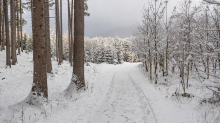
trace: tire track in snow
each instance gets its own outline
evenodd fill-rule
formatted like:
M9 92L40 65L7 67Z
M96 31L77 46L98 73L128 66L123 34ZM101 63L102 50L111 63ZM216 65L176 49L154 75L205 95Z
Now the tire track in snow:
M93 123L104 123L102 122L112 123L116 122L125 123L129 122L130 123L136 123L140 122L147 123L157 123L151 109L149 107L149 103L140 90L137 86L129 76L123 69L119 70L120 71L115 72L112 78L110 87L109 88L106 99L97 111L93 118L88 122Z
M149 102L149 100L145 94L144 93L142 89L131 77L129 73L126 74L130 77L129 78L134 85L135 86L139 89L145 98L148 104L148 106L150 109L152 113L156 123L158 123L158 122L156 118L152 108Z

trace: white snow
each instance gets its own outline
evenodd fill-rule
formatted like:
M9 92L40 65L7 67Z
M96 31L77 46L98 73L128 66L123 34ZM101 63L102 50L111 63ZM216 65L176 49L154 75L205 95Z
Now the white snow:
M120 65L98 64L100 65L89 63L90 66L85 66L85 77L87 88L85 92L77 94L69 99L64 96L64 90L69 86L71 79L73 69L66 60L60 67L56 61L52 61L53 69L53 74L48 74L47 78L48 82L49 100L48 102L43 102L41 107L37 107L26 105L16 105L27 97L32 87L33 68L32 53L27 54L23 52L18 58L18 64L13 66L10 68L5 68L5 58L6 59L5 51L0 52L0 123L60 123L125 123L123 122L133 123L201 123L200 116L201 112L195 107L198 106L198 102L197 98L189 100L190 99L177 99L170 96L175 92L176 86L165 87L162 85L155 85L150 82L146 74L140 69L141 63L124 63Z

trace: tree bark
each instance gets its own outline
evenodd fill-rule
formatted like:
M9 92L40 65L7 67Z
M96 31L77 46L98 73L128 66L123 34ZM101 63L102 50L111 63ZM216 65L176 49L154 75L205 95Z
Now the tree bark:
M157 78L158 80L157 75L157 63L158 65L157 60L157 14L156 13L157 13L156 9L157 11L156 1L157 0L155 0L155 15L154 13L155 17L155 22L154 29L155 27L154 31L155 30L154 34L155 33L154 37L155 45L155 76L156 76L155 80L155 84L157 84Z
M57 36L58 50L58 65L61 65L62 61L62 52L61 49L62 51L61 47L62 43L61 45L61 38L60 27L60 23L59 8L59 4L58 0L55 0L56 10L56 26Z
M17 38L18 50L18 54L20 54L20 39L19 34L20 36L19 32L20 28L19 30L19 13L18 15L19 11L18 0L16 0L16 3L17 7L16 5L17 18Z
M70 6L69 0L68 1L68 29L69 43L69 62L72 67L72 56L71 43L71 32L72 34L71 28L72 30L71 25L71 19Z
M67 0L68 4L68 33L69 47L69 62L71 65L72 67L72 51L71 46L72 42L71 44L71 39L70 34L72 33L71 29L71 25L70 27L71 23L70 20L71 22L70 11L70 7L69 0Z
M74 15L73 10L73 4L74 4L73 0L72 0L71 9L71 21L70 19L71 23L71 26L70 24L71 27L70 26L71 29L71 66L73 66L73 60L74 56L72 55L74 55L74 51L73 46L74 48L73 35L73 13Z
M2 51L3 46L2 48L3 43L2 40L2 34L1 36L2 33L1 32L4 30L1 30L2 28L1 29L2 23L2 0L0 0L0 49Z
M20 30L21 34L21 50L23 53L23 45L22 32L22 7L21 9L22 4L22 0L20 0L20 26L21 32Z
M81 89L85 87L84 72L84 0L74 0L74 61L73 70L73 74L77 76L78 80L74 82L76 83L77 89Z
M62 20L62 0L60 0L60 42L61 40L60 44L60 48L61 50L60 49L61 53L61 64L63 61L63 33Z
M5 33L5 28L4 28L5 27L5 20L4 20L4 17L5 16L3 11L3 17L2 17L3 22L2 22L2 49L5 50L5 36L4 36L5 34L4 34ZM3 10L4 11L4 10Z
M7 66L11 67L10 54L10 49L9 34L9 29L8 14L8 2L7 4L8 1L7 0L3 0L4 4L4 15L5 17L4 16L5 20L6 36L6 66Z
M12 43L11 47L12 61L12 65L15 65L17 61L16 54L16 29L15 16L16 18L15 11L15 0L11 0L11 45Z
M166 40L167 44L166 49L166 76L168 76L168 53L169 44L168 40L169 42L168 37L169 39L168 35L168 31L167 18L167 4L168 0L166 3L166 34L167 32L166 36L167 34Z
M51 52L50 43L50 29L49 14L49 0L45 0L45 4L44 9L45 7L44 11L45 9L45 37L46 53L46 61L47 69L47 73L51 73L52 71L51 57L51 53L50 50Z
M45 38L44 31L44 1L42 0L33 0L33 18L32 22L34 27L33 28L33 51L34 57L33 55L34 61L34 67L33 80L32 95L37 97L42 96L45 98L48 98L47 83L46 63L45 56L45 43L44 36ZM32 103L34 102L29 102Z

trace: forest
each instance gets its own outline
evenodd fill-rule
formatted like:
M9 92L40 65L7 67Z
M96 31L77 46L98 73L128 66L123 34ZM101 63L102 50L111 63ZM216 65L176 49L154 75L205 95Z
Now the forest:
M130 37L121 38L120 36L110 37L103 37L98 35L94 37L85 36L85 17L89 17L93 15L89 10L90 5L88 0L38 0L0 0L0 122L5 123L122 123L126 122L133 123L220 123L220 12L220 0L200 0L197 4L192 0L180 0L177 6L173 7L171 13L169 10L173 0L146 0L141 13L136 13L141 15L141 20L139 20L133 33ZM31 33L24 29L26 23L31 23ZM27 12L31 13L30 22L24 16ZM55 25L51 27L51 20L55 20ZM63 9L67 9L68 13L63 13ZM55 17L51 16L51 11L55 13ZM66 14L68 18L64 18L62 14ZM67 25L67 30L64 30L64 25ZM66 19L68 23L62 22Z

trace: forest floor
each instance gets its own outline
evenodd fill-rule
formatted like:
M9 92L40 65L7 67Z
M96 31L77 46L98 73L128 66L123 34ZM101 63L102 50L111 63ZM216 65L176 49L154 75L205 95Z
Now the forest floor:
M18 104L27 97L31 90L33 79L33 60L32 53L22 53L22 55L18 57L18 63L10 68L5 68L5 51L2 52L0 52L0 123L128 123L199 123L213 121L212 119L203 118L204 111L198 108L199 102L199 97L191 98L173 97L172 94L179 88L179 84L173 84L174 81L179 81L178 78L172 80L169 85L160 84L156 85L150 82L147 74L143 71L141 63L124 63L120 65L100 64L95 64L89 63L89 65L85 67L85 77L87 88L86 92L81 93L70 99L66 99L62 94L69 84L72 76L72 68L66 60L60 67L54 59L52 60L53 70L53 74L48 74L47 78L48 82L49 100L48 102L43 102L41 106L39 107L30 106L25 104L24 105ZM190 92L195 89L192 87Z

